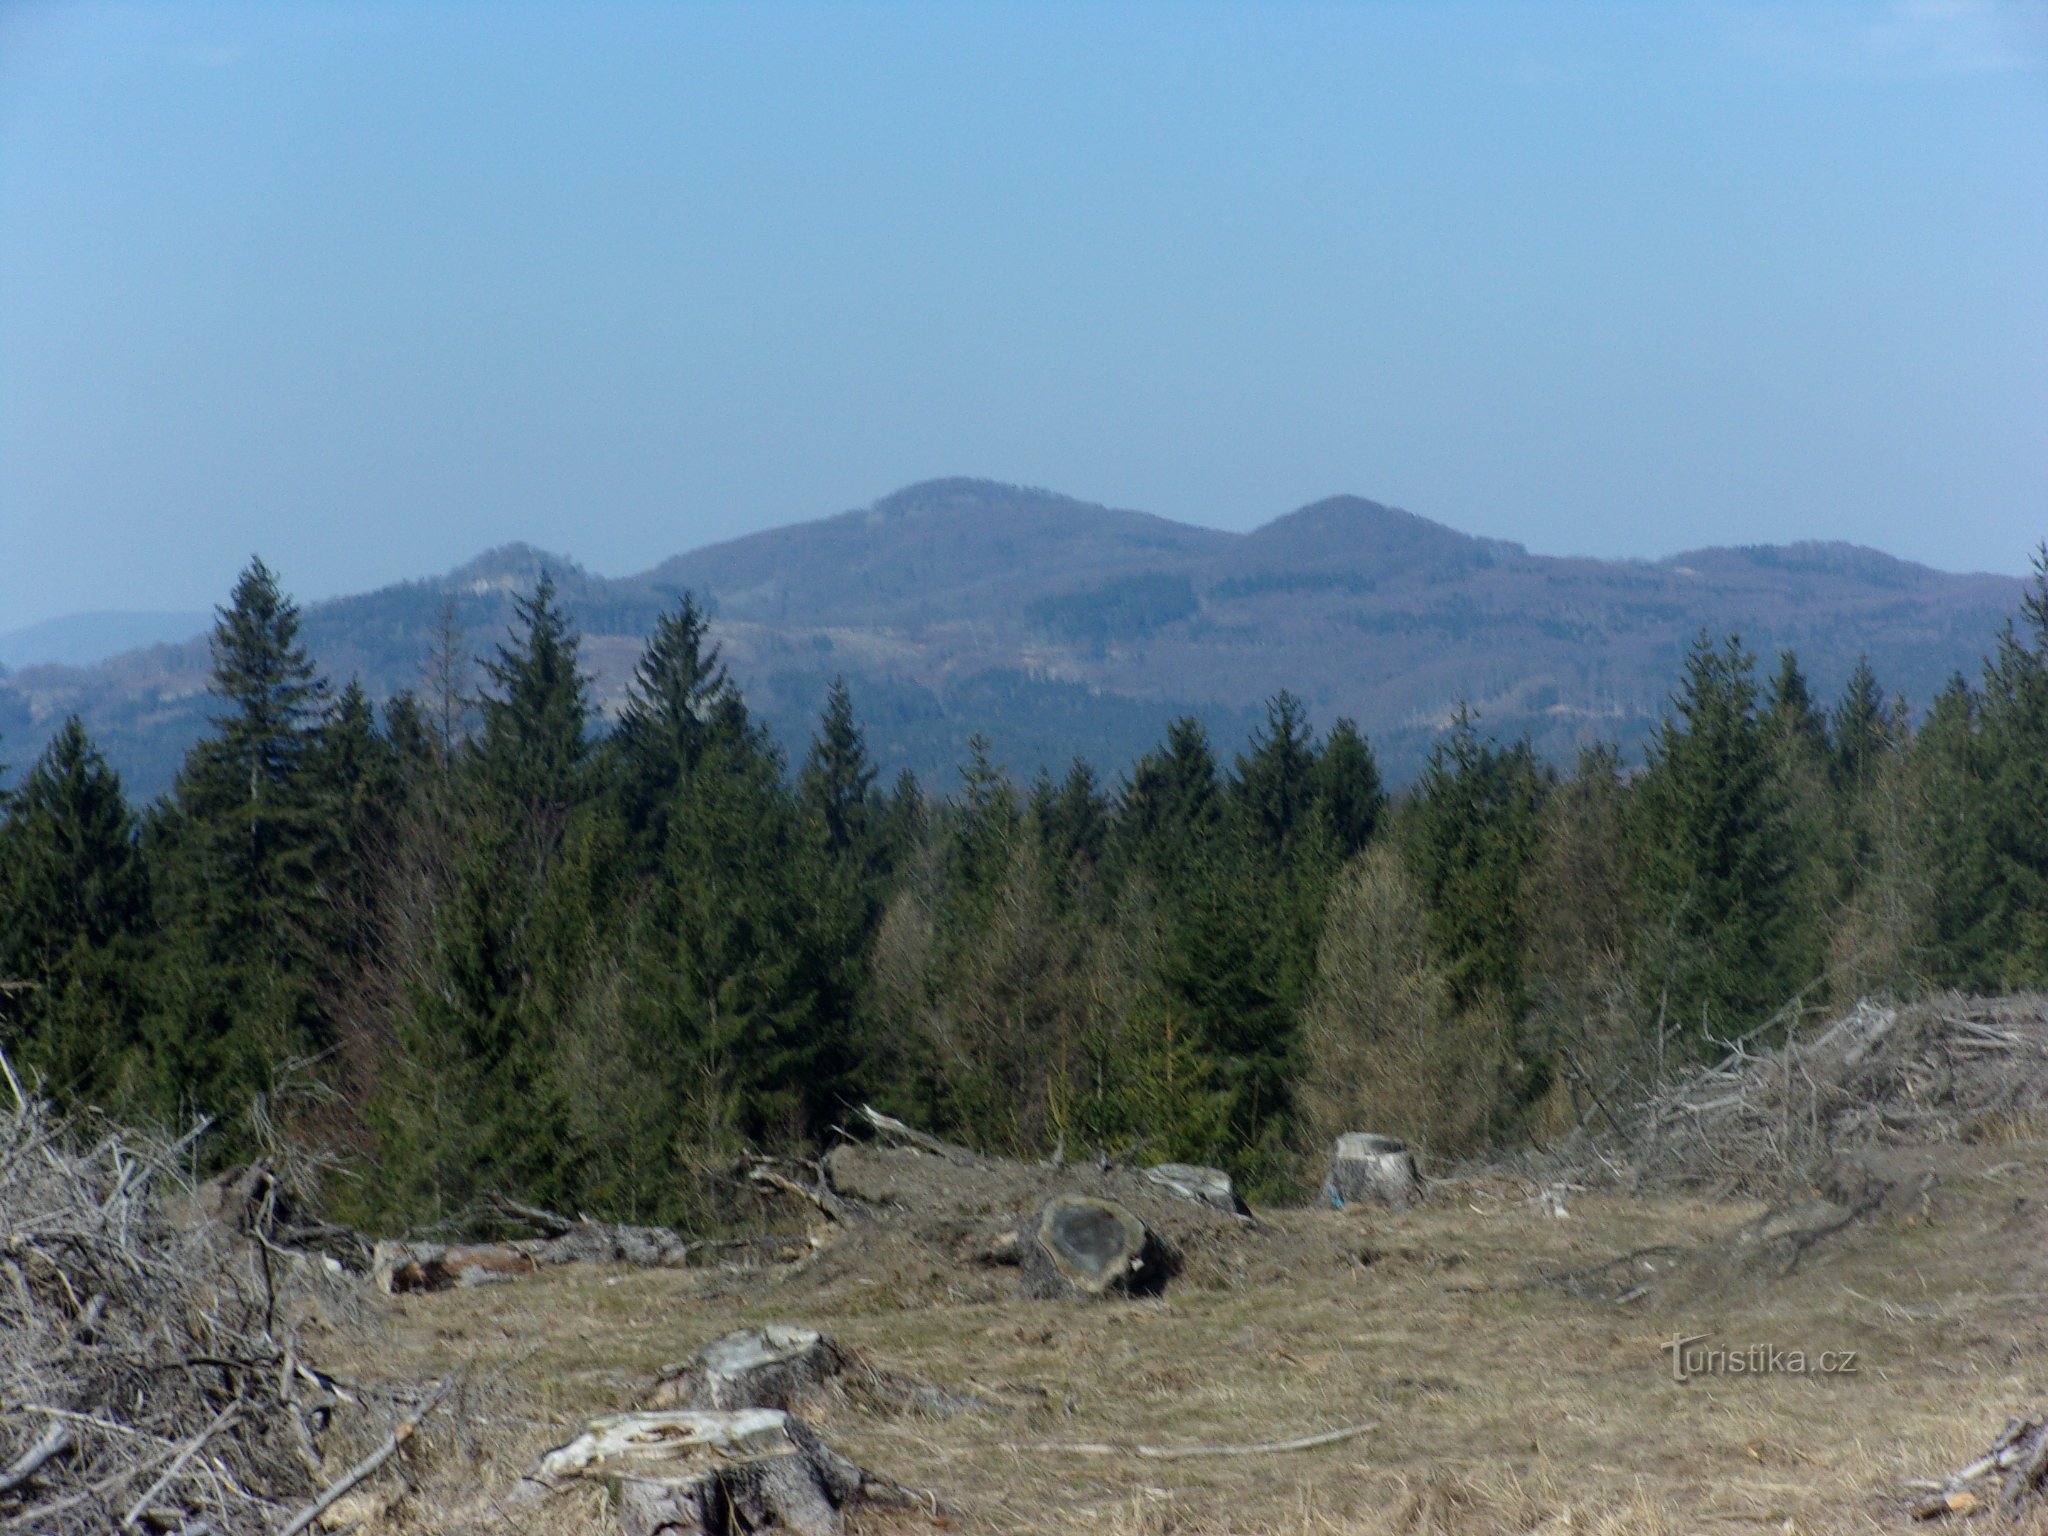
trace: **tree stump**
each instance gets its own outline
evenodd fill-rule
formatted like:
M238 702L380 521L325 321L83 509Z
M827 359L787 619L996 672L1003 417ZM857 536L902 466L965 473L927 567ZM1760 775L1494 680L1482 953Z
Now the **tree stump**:
M577 1438L545 1455L526 1485L552 1491L573 1480L596 1480L615 1489L615 1509L623 1536L732 1536L773 1528L808 1536L838 1536L843 1508L860 1500L870 1481L860 1468L824 1444L803 1421L778 1409L752 1408L735 1411L682 1410L608 1415L591 1421Z
M1124 1206L1111 1200L1064 1194L1045 1203L1035 1224L1027 1224L1028 1238L1019 1243L1023 1296L1040 1299L1118 1295L1149 1296L1159 1295L1179 1267L1179 1254Z
M711 1410L759 1407L792 1412L844 1371L849 1357L834 1341L811 1329L770 1323L760 1328L741 1329L715 1339L684 1365L666 1373L647 1401L653 1407Z
M1348 1133L1338 1136L1324 1193L1330 1204L1336 1207L1357 1203L1375 1203L1399 1209L1411 1207L1420 1195L1420 1183L1414 1160L1405 1143L1395 1138L1365 1133Z
M884 1414L919 1413L939 1417L1002 1406L978 1395L950 1390L881 1367L865 1356L812 1329L782 1324L733 1331L710 1342L685 1364L665 1371L646 1399L648 1407L714 1410L760 1407L792 1412L849 1401L866 1411Z

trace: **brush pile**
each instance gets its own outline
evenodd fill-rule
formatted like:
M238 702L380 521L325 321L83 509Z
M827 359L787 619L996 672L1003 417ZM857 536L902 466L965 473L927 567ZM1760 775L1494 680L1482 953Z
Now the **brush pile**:
M10 1070L0 1091L0 1531L176 1533L219 1536L283 1530L322 1486L317 1440L343 1393L298 1356L293 1327L304 1300L326 1279L338 1298L342 1286L328 1261L286 1251L263 1236L208 1223L184 1230L167 1223L157 1194L168 1186L190 1196L175 1167L190 1145L63 1122L21 1091Z
M1863 1001L1818 1032L1771 1050L1739 1041L1718 1061L1644 1096L1617 1117L1603 1112L1557 1149L1557 1158L1577 1177L1596 1177L1628 1187L1701 1189L1772 1199L1824 1182L1842 1154L1898 1145L1925 1145L1969 1137L2000 1117L2028 1117L2048 1105L2048 997L2037 995L1986 999L1950 995L1911 1005Z

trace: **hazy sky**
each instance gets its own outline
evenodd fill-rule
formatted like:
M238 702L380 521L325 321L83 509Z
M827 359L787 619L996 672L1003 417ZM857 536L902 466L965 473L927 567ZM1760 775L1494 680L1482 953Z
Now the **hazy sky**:
M1343 489L1547 552L1659 555L1706 543L1850 538L1944 567L2019 571L2048 528L2048 4L1892 4L938 5L266 4L0 4L0 630L80 608L207 606L257 550L306 598L438 570L519 537L618 575L710 539L861 505L913 479L973 473L1237 529Z

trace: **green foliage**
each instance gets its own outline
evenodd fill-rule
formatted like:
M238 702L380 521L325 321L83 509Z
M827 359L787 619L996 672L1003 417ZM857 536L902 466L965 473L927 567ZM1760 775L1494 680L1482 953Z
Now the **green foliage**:
M142 1022L147 1006L144 938L150 927L149 879L138 848L136 824L116 777L74 717L68 720L27 775L0 833L0 991L0 1046L65 1097L130 1108L143 1085Z
M1787 799L1757 714L1751 659L1733 636L1718 647L1703 634L1689 653L1682 689L1655 741L1637 798L1635 834L1642 907L1659 942L1646 947L1647 986L1663 997L1670 1016L1690 1030L1700 1048L1760 1025L1811 978L1796 971L1791 902L1793 872Z
M1914 734L1866 666L1826 717L1787 653L1761 699L1740 643L1699 641L1641 776L1598 747L1559 779L1528 745L1484 740L1461 710L1410 794L1390 802L1366 737L1344 720L1318 745L1302 702L1280 692L1225 777L1202 724L1178 719L1111 797L1084 761L1019 793L982 736L970 741L957 794L931 797L907 773L882 794L851 697L837 682L793 776L727 677L701 610L687 598L657 625L615 730L600 730L568 611L542 576L491 661L471 738L452 607L432 642L424 694L374 703L354 682L332 701L301 645L297 611L260 561L242 574L214 632L216 716L164 801L139 820L83 727L71 721L0 810L0 1043L60 1094L163 1118L202 1110L221 1119L220 1157L250 1144L249 1107L282 1075L311 1073L321 1088L286 1130L357 1155L341 1201L375 1225L463 1224L492 1189L568 1208L710 1228L739 1219L730 1163L747 1149L808 1150L861 1099L996 1152L1174 1158L1226 1165L1257 1195L1292 1192L1338 1130L1406 1133L1440 1156L1565 1129L1714 1040L1753 1028L1814 989L2048 985L2048 562L1974 687L1957 678Z
M1403 820L1403 848L1429 911L1432 942L1459 1007L1470 1007L1490 999L1512 1016L1521 1014L1527 1002L1522 969L1527 924L1521 901L1523 879L1536 849L1539 813L1549 787L1549 774L1538 765L1526 739L1505 748L1480 738L1467 711L1462 708L1432 754Z
M213 717L214 733L193 747L146 843L161 877L154 881L162 933L157 1009L148 1026L153 1061L150 1086L161 1113L212 1113L233 1125L282 1064L319 1053L330 1039L313 983L331 902L321 876L335 850L332 818L318 795L312 770L322 751L329 695L299 639L299 613L260 558L245 570L215 624L213 692L224 708ZM220 1143L224 1152L238 1143L233 1129Z
M554 579L544 574L532 593L517 600L513 635L482 665L493 689L482 698L483 730L478 750L485 780L500 793L534 807L568 807L579 798L588 750L587 734L591 713L588 684L578 665L578 638L558 600Z

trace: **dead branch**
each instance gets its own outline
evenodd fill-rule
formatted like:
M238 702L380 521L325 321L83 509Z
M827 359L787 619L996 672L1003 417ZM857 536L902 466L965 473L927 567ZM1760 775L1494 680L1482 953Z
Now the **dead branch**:
M299 1536L333 1504L375 1473L389 1460L451 1392L455 1383L452 1378L436 1390L423 1405L399 1423L379 1446L359 1461L304 1508L279 1532L279 1536Z
M1316 1448L1357 1438L1377 1427L1373 1422L1363 1422L1335 1430L1289 1440L1251 1444L1171 1447L1136 1443L1122 1444L1107 1442L1046 1442L1005 1444L1004 1449L1021 1452L1047 1452L1091 1456L1111 1456L1126 1455L1146 1459L1165 1460L1291 1453Z

